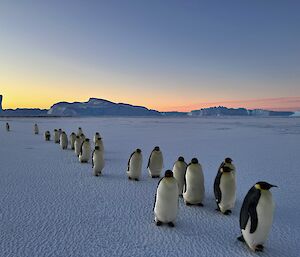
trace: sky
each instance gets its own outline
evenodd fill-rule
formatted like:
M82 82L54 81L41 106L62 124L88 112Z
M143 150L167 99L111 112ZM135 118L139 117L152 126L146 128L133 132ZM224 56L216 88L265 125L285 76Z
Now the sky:
M31 107L46 108L59 101L86 101L92 97L144 106L161 111L186 111L219 105L230 107L263 108L275 110L300 110L300 1L273 1L269 0L235 1L176 1L104 0L100 1L16 0L0 0L0 94L4 95L3 108Z

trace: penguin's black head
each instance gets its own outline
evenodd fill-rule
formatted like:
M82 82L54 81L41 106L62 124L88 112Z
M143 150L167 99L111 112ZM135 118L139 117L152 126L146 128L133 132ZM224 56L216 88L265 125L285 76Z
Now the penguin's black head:
M95 135L98 136L99 136L99 132L96 132Z
M230 167L226 166L225 166L222 168L223 172L231 172L232 170Z
M57 132L57 129L54 129L55 132Z
M155 146L154 150L156 151L160 151L160 150L159 146Z
M255 188L261 190L268 190L273 187L278 187L275 185L273 185L263 181L259 181L261 182L257 182L255 185Z
M77 136L75 137L78 139L81 137Z
M138 153L141 153L141 149L136 149L137 154Z
M232 163L232 159L228 157L226 158L225 159L225 163L227 163L231 164Z
M100 149L99 146L95 146L95 150L99 150Z
M173 177L173 172L171 170L167 170L166 172L165 170L165 177Z
M62 131L61 127L59 130L60 131Z
M191 161L192 164L198 164L199 163L197 158L193 158Z
M77 128L80 130L81 130L81 127Z
M87 142L89 142L89 139L87 138L84 140Z
M178 161L183 162L184 162L184 157L180 156L178 159Z
M75 133L73 132L70 134L75 135Z

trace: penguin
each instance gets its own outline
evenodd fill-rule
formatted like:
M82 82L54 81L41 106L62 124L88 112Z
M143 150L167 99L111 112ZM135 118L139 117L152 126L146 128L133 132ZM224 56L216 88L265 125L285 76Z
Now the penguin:
M95 149L92 154L92 162L93 174L94 176L98 176L102 174L102 171L104 167L105 163L103 153L104 152L100 150L99 146L95 146Z
M75 148L74 143L75 145L76 135L73 131L70 135L69 140L70 142L70 146L73 151Z
M214 193L217 205L217 210L222 212L223 214L227 215L231 213L231 209L233 209L235 204L236 196L236 171L235 167L232 163L232 159L230 158L226 158L221 164L218 170L214 183Z
M172 170L174 175L174 178L177 180L178 184L179 192L179 196L182 196L185 177L186 169L187 169L187 165L183 157L181 155L176 162L175 162Z
M79 155L79 161L82 163L88 162L91 154L91 149L90 142L88 138L86 138L82 144L81 147Z
M51 137L50 131L46 131L44 134L45 141L50 141L50 137Z
M65 150L66 148L67 150L68 144L68 139L67 135L63 130L60 136L60 142L61 148Z
M39 129L37 124L35 124L34 127L34 134L39 134Z
M10 126L8 122L6 124L6 131L9 132L10 130Z
M142 159L143 161L142 153L141 149L136 149L130 156L129 161L128 159L127 174L129 180L133 179L136 181L138 181L140 177L142 168Z
M77 136L81 136L79 135L83 134L82 128L80 127L79 127L77 132Z
M103 142L101 137L97 138L96 137L94 144L95 142L95 146L99 146L100 150L103 151L104 151L104 147Z
M197 158L193 158L187 167L187 169L185 177L185 182L184 186L183 195L184 201L186 205L194 205L203 206L203 202L205 194L204 179L204 177L201 164L199 163Z
M85 142L84 141L86 138L84 134L82 132L80 135L81 142Z
M159 147L157 146L156 146L151 153L149 158L147 167L149 173L152 178L159 178L163 167L163 157L162 152L161 152Z
M54 136L53 134L54 138L54 142L56 143L59 143L60 137L59 133L57 129L54 129Z
M82 142L79 136L76 136L76 138L74 144L74 149L75 153L77 156L78 158L80 153Z
M159 181L155 197L154 206L154 210L155 222L158 227L164 223L168 224L168 226L173 227L177 216L179 199L178 184L177 180L175 179L171 170L167 170L164 177Z
M271 188L276 186L263 181L260 181L255 184L248 192L243 202L240 213L240 227L242 235L238 239L238 240L246 243L251 250L256 251L263 251L264 247L263 245L266 241L272 224L274 208L274 204L270 190Z
M97 139L102 137L100 136L99 132L96 132L93 139L94 144L95 144Z

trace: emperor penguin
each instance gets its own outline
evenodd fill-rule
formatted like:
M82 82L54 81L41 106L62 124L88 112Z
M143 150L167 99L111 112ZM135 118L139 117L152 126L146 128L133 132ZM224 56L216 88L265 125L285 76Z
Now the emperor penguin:
M77 136L81 136L79 135L83 134L82 128L80 127L79 127L77 132Z
M226 158L221 164L218 170L214 183L214 193L217 205L217 210L222 212L223 214L227 215L231 213L231 209L233 209L235 204L236 196L236 171L235 167L232 163L232 159L230 158Z
M9 132L10 130L10 126L8 122L6 124L6 131Z
M59 143L60 137L59 133L57 129L54 129L54 141L55 143Z
M100 176L104 167L105 163L103 153L104 152L100 150L99 146L95 146L95 148L92 154L92 161L93 175L96 176Z
M178 196L178 184L177 180L173 177L173 173L171 170L167 170L164 177L159 181L155 197L154 210L155 222L158 227L164 223L169 225L170 227L174 227L174 223L177 217L179 197Z
M34 124L34 134L39 134L39 129L37 124Z
M130 156L129 161L128 159L127 174L129 180L133 179L136 181L138 181L140 177L142 169L142 159L143 161L142 153L141 149L136 149Z
M98 132L96 132L93 139L94 144L95 144L97 139L100 138L101 138L100 133Z
M264 247L263 246L267 239L273 220L274 204L270 190L271 188L276 186L263 181L260 181L255 184L248 192L243 202L240 213L240 227L242 235L237 239L240 241L245 242L251 250L256 251L263 251Z
M90 158L91 152L91 147L90 142L88 138L86 138L82 144L81 147L79 155L79 160L81 163L88 162Z
M163 157L162 152L161 152L159 147L157 146L155 146L155 147L151 153L149 158L147 167L149 173L152 178L159 178L163 167Z
M50 141L50 137L51 137L50 131L46 131L44 134L45 141Z
M187 167L187 170L185 176L185 183L183 191L183 195L184 201L186 205L194 205L203 206L202 202L203 202L205 194L204 179L204 177L201 164L199 163L197 158L193 158Z
M70 143L70 146L73 151L75 148L74 144L75 146L76 135L73 131L70 135L69 139Z
M79 136L76 136L76 138L74 144L74 149L75 153L77 156L78 158L80 153L82 142Z
M173 166L173 171L174 177L177 181L178 182L179 196L182 196L184 183L185 179L185 175L187 167L187 165L184 159L184 157L180 156L176 162L175 162Z
M103 142L101 137L97 138L96 137L94 144L95 142L95 146L99 146L100 150L103 151L104 151L104 147Z
M64 132L66 131L62 131L61 135L60 136L60 144L62 149L67 149L68 145L68 138L66 133Z

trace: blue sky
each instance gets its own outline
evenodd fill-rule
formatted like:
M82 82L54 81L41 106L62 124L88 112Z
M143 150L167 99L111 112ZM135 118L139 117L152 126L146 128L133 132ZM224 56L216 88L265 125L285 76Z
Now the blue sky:
M0 67L3 73L0 80L1 92L5 97L7 107L23 106L28 107L46 107L59 100L77 101L92 97L98 97L120 102L144 105L155 109L166 110L172 109L181 110L205 106L210 103L225 103L238 101L240 106L251 101L259 107L258 99L270 99L270 108L294 109L300 107L300 101L296 102L294 98L291 106L286 100L283 106L277 103L275 107L273 100L279 98L300 97L300 1L294 1L0 1ZM30 93L25 101L22 96Z

